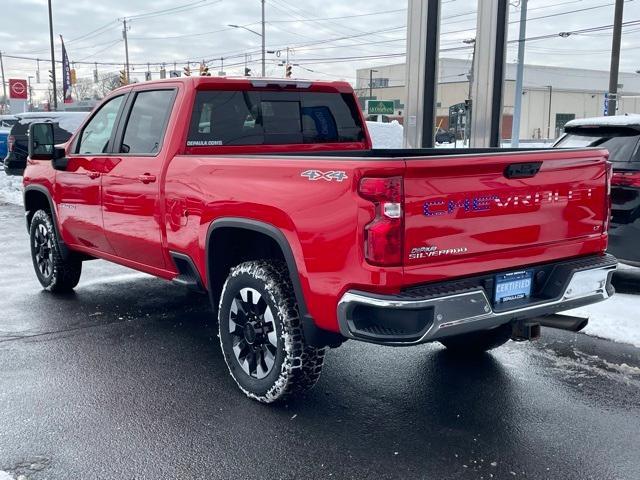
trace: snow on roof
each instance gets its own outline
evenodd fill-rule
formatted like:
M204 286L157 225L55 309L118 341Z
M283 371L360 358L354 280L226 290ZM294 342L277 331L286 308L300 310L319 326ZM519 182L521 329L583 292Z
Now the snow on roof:
M54 111L41 111L37 112L31 112L17 113L13 116L20 119L43 118L55 118L71 116L76 115L81 115L86 116L90 112L76 112Z
M571 120L564 126L567 128L589 126L599 127L608 126L616 126L620 127L629 126L640 126L640 114L630 114L628 115L605 116Z

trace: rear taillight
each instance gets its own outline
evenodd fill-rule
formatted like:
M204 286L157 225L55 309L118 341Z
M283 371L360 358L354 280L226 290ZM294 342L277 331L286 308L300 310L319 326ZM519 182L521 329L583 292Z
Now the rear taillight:
M402 255L403 247L402 243L404 226L403 209L402 205L403 199L403 177L390 177L386 178L362 178L359 185L359 193L361 197L372 202L375 206L375 218L365 226L365 241L364 250L366 260L372 264L386 266L396 266L402 264Z
M607 232L609 228L610 219L612 214L612 205L611 192L613 180L616 174L613 171L613 167L611 162L606 162L606 185L607 189L606 193L605 212L603 228L603 233Z
M640 188L640 172L615 172L612 177L611 182L614 186L626 186Z
M14 148L15 142L15 138L13 135L9 135L7 141L7 145L8 151L12 152Z

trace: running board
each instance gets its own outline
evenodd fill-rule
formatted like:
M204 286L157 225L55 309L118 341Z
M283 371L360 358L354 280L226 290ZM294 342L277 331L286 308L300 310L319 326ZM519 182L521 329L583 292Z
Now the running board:
M172 281L175 284L189 288L191 290L201 293L207 293L197 269L191 258L187 255L175 252L169 252L179 273Z

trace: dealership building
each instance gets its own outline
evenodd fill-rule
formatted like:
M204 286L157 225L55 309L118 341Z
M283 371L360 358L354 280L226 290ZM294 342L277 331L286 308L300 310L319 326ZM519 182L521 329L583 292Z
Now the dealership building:
M520 136L524 139L557 138L566 122L573 119L603 115L605 106L605 94L608 90L609 73L605 71L531 65L525 65ZM395 101L395 115L402 118L406 97L405 63L361 69L357 70L356 92L363 101L371 95L374 99ZM442 128L449 128L450 108L462 104L470 98L469 74L471 69L471 62L467 60L446 58L439 61L439 82L437 94L437 124ZM640 74L621 72L619 78L619 97L618 114L640 113ZM502 138L510 138L513 115L516 69L516 64L507 64L505 79Z

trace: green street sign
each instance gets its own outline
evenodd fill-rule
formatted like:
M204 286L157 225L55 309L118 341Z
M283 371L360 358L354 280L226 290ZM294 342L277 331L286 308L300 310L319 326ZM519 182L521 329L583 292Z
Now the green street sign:
M393 115L395 112L394 105L394 101L387 101L369 100L367 103L367 113L370 115Z

